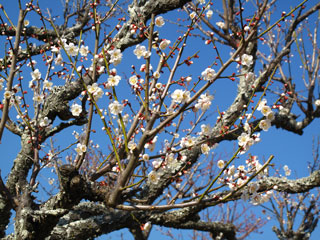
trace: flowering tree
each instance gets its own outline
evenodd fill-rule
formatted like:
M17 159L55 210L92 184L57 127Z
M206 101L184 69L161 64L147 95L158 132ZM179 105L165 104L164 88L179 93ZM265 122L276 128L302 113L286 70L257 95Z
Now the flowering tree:
M320 62L317 12L320 8L320 2L308 0L292 2L292 8L279 9L277 0L235 1L176 0L122 1L77 0L64 2L61 10L47 10L33 1L23 3L18 0L19 15L10 14L10 8L1 5L0 28L3 54L0 62L3 99L1 106L0 139L5 143L7 135L14 134L20 137L21 149L14 160L10 163L12 167L6 179L0 178L0 236L6 239L89 239L127 227L136 239L147 239L153 225L206 232L214 239L242 239L265 223L258 216L254 225L243 216L211 218L210 211L235 212L238 201L249 202L253 205L262 205L275 214L281 225L273 229L280 239L308 239L317 224L319 197L309 192L320 185L320 174L317 163L311 169L310 176L292 181L282 176L274 177L280 167L272 164L273 154L263 161L250 152L250 147L263 140L263 132L275 127L301 135L313 120L320 116L319 81ZM236 88L227 107L214 102L214 93L219 80ZM303 226L294 231L291 216L288 228L284 227L284 217L277 210L295 203L289 212L293 216L300 209L304 215ZM218 143L234 141L236 149L220 160ZM7 236L5 231L11 219L14 210L14 229ZM301 193L297 201L287 201L294 193ZM309 195L311 207L300 208ZM290 176L290 167L284 166L285 175ZM292 68L296 64L301 65L301 71Z

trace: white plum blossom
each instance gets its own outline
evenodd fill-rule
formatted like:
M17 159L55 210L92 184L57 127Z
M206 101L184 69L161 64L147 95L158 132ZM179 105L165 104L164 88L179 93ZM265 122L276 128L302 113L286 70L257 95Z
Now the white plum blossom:
M201 131L200 135L207 136L209 136L212 130L209 124L205 125L206 124L202 124L201 127Z
M176 89L171 95L172 100L177 103L187 102L190 98L190 92L188 91L184 91L180 89Z
M211 19L213 14L213 12L210 8L206 13L206 17L209 19Z
M84 154L87 150L87 148L85 144L78 143L76 149L75 150L79 155L83 155L83 152Z
M287 165L284 165L283 168L285 172L286 177L287 176L290 176L291 175L291 171Z
M121 79L122 78L118 75L114 75L116 76L111 75L110 77L109 75L108 81L108 85L111 86L118 86L119 82Z
M143 153L142 158L144 161L148 161L149 159L149 155L148 154L144 154Z
M149 51L145 51L144 56L144 58L149 58L151 56L151 52Z
M90 94L92 94L97 91L97 90L99 87L97 83L93 83L92 85L88 85L87 88L87 89Z
M160 73L157 71L156 70L153 74L153 77L156 79L160 78Z
M250 66L253 64L253 56L251 55L243 54L241 57L241 64L249 67Z
M116 173L120 172L120 169L118 165L114 166L113 166L111 170L112 172L116 172Z
M225 24L226 23L219 21L221 22L216 22L216 25L220 28L224 28Z
M195 107L196 110L201 109L203 111L205 111L210 108L211 104L211 100L212 101L214 97L207 92L208 93L202 94L200 95L200 99L199 97L197 104L196 102Z
M172 174L173 173L178 169L181 164L181 163L184 160L180 159L183 160L181 161L179 161L175 158L174 153L169 153L171 154L166 155L165 161L167 169L171 170Z
M157 172L155 171L151 171L148 175L148 181L153 184L157 184L160 178Z
M210 68L206 68L201 74L204 80L208 81L212 81L216 76L216 74L215 70Z
M40 104L42 104L44 101L44 95L42 94L35 94L33 98L34 101Z
M134 51L134 53L137 57L139 60L141 57L145 57L146 56L148 51L147 51L145 46L141 45L137 44L139 45L136 45L136 47Z
M159 17L156 17L155 21L155 25L158 27L161 27L165 24L164 19L162 16L157 16Z
M65 45L65 49L70 56L76 56L78 54L79 48L71 42L72 43L66 44Z
M318 100L314 100L316 101L314 103L316 107L320 107L320 99L316 99Z
M88 93L89 91L90 95L91 93L95 101L102 97L104 93L102 89L99 87L97 83L93 83L92 85L88 85L87 87Z
M40 124L39 122L40 127L45 127L49 125L52 121L47 117L46 117L42 119L41 118Z
M51 90L52 88L53 83L51 81L45 80L43 83L43 88L46 89Z
M110 111L113 115L117 115L121 113L123 110L124 106L117 101L115 101L109 105L109 109Z
M122 54L120 49L116 49L116 48L107 52L110 54L110 63L113 63L114 66L116 66L121 62L123 54L122 56Z
M162 84L158 82L157 84L156 82L155 88L159 90L162 90L163 88L163 84Z
M190 92L188 91L184 91L183 94L182 98L182 102L186 102L189 101L190 97Z
M206 155L209 154L210 150L210 146L209 148L208 144L204 143L206 144L201 144L201 152Z
M104 93L102 89L100 88L97 89L97 90L93 95L94 100L96 101L104 95Z
M86 57L88 55L89 51L88 46L86 46L82 45L79 50L80 55Z
M195 143L195 138L190 136L186 136L188 137L184 137L181 139L180 146L183 147L190 147L194 145Z
M193 19L197 16L196 11L195 13L194 11L190 13L190 18Z
M224 168L225 164L225 161L223 160L219 160L217 163L218 168L220 169Z
M246 133L242 133L237 139L238 139L238 145L244 148L244 151L248 150L248 148L254 144L254 140L250 137L250 135Z
M271 108L268 106L266 105L261 108L261 112L264 116L268 116L270 113L271 112L272 112Z
M259 128L260 128L264 131L268 131L268 130L271 126L271 121L267 119L263 120L262 119L259 123Z
M75 104L75 102L71 107L71 111L72 115L76 117L80 115L82 111L82 107L78 104Z
M138 82L138 77L135 75L131 76L129 79L129 83L133 86L137 86Z
M41 71L40 73L39 69L36 69L32 72L31 73L32 80L39 80L41 77Z
M13 92L6 90L4 93L4 97L5 99L9 99L14 95Z
M164 39L163 39L160 44L159 47L161 50L165 50L169 45L171 42L170 40Z

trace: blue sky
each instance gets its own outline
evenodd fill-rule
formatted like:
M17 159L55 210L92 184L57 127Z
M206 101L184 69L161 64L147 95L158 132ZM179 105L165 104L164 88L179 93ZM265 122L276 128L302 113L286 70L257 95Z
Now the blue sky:
M267 159L272 153L275 157L273 163L280 169L283 165L287 165L292 169L293 173L289 178L308 176L307 162L312 160L312 139L320 136L319 120L317 119L304 130L304 134L301 136L282 130L273 128L267 132L261 132L262 141L251 148L250 153L254 155L258 155L259 159ZM187 44L192 46L186 50L185 55L191 55L200 49L199 54L200 58L194 61L194 65L188 69L184 68L177 72L177 76L184 73L188 70L195 79L213 61L212 52L208 52L199 44L200 40L196 38ZM5 178L9 172L12 165L12 161L15 157L20 148L18 138L6 130L0 148L2 151L1 176ZM225 110L232 101L236 91L236 86L233 82L224 80L219 80L209 91L215 95L214 103L221 111ZM128 48L124 53L123 62L117 67L118 73L122 74L123 78L130 75L132 63L139 67L144 61L138 61L132 53L133 48ZM180 34L176 29L174 24L166 23L165 27L159 30L160 38L168 38L173 42L176 36ZM65 132L54 137L54 140L63 148L69 145L74 139L72 133L73 129ZM270 227L274 222L272 219L261 231L265 232L261 235L253 234L247 239L276 239L276 238ZM299 1L278 1L281 3L277 6L275 17L272 21L276 20L280 15L282 11L290 12L290 7L289 2L294 6L301 2ZM16 1L0 1L4 5L7 12L14 22L17 17L17 5ZM232 154L233 146L234 143L223 143L215 150L215 154L220 155L227 153ZM58 14L61 8L56 8L60 1L55 2L47 0L43 0L39 2L44 10L47 7L52 9L54 14ZM119 231L109 235L106 239L118 237L124 233L124 239L132 239L131 234L125 230L120 232ZM159 237L160 231L153 231L150 239L172 239L164 236ZM167 19L174 21L177 15L177 10L163 16ZM106 137L102 134L98 133L94 136L95 140L103 142ZM39 175L39 180L55 176L49 172ZM221 47L221 54L226 59L229 55L228 49ZM123 85L123 90L119 92L119 96L126 97L128 89ZM299 76L301 71L298 67L294 69L294 76ZM185 231L181 231L182 235L184 239L189 239L189 234ZM217 113L212 111L212 126L217 116ZM315 240L320 233L317 229L311 239ZM250 209L259 213L263 209L260 207ZM216 1L214 5L217 9L221 9L222 6ZM314 0L310 0L307 7L319 1ZM183 239L178 236L179 231L174 230L173 232L178 239ZM215 16L212 23L222 20ZM30 23L34 24L33 20L35 16L30 16ZM297 85L302 88L302 81L298 80ZM101 124L97 123L97 129L101 129ZM83 37L85 41L89 42L90 38ZM26 73L24 78L28 79L30 75ZM3 53L3 46L1 43L0 50ZM63 83L56 81L58 85ZM81 131L78 127L76 131ZM259 69L257 67L256 75ZM147 45L146 41L143 45ZM154 67L157 65L155 61Z

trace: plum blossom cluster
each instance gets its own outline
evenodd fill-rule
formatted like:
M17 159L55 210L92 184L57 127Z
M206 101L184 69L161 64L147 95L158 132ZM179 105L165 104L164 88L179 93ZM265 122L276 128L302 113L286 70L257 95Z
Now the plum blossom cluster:
M109 109L111 113L111 114L116 115L121 114L123 110L124 107L122 103L121 105L118 101L113 101L113 102L109 104Z
M219 178L219 182L228 186L231 191L234 191L245 184L251 175L262 170L262 165L257 158L257 156L250 156L246 161L246 165L240 165L236 168L234 165L230 165L223 171L223 175ZM269 191L264 194L262 193L258 193L259 188L259 184L255 182L249 184L244 190L241 196L243 200L247 201L250 199L252 204L255 205L261 204L268 201L271 196L272 192L273 191ZM216 163L219 169L223 169L226 163L224 160L220 160ZM267 173L267 169L264 169L259 175L259 177L264 177Z
M291 171L289 167L286 165L285 166L284 164L283 169L285 172L285 176L290 176L291 175Z
M78 143L76 149L75 147L75 151L80 155L83 155L87 150L87 146L84 144Z
M200 110L205 111L209 109L211 105L212 100L214 99L213 95L209 95L211 94L208 92L205 93L200 95L200 97L195 105L195 110L197 110L202 109Z
M116 66L121 62L122 58L122 54L120 49L116 49L116 48L112 50L109 50L108 53L110 55L110 59L109 62L113 64L115 66Z
M136 47L134 51L135 56L136 54L137 59L140 59L141 57L148 58L151 54L151 52L147 50L145 46L141 45L137 44L139 45L136 45Z
M241 148L240 154L243 154L248 151L250 147L254 144L258 142L260 142L260 133L254 134L249 133L251 132L244 132L237 138L239 147L241 147Z
M201 74L202 78L207 81L213 81L217 74L216 73L214 69L210 68L206 68Z
M50 125L52 121L48 117L44 117L44 118L40 120L39 126L42 127L46 127Z
M244 132L237 138L238 140L238 144L241 148L240 154L247 152L252 145L258 142L260 142L260 133L254 134L251 133L251 128L248 122L251 118L251 114L247 115L247 120L244 126L244 128L245 132ZM257 110L261 112L263 114L265 118L259 122L259 128L263 130L264 131L269 131L267 130L271 127L271 123L273 119L274 121L275 115L271 108L266 104L268 100L264 99L259 103Z
M89 51L88 46L84 46L83 44L80 48L78 46L71 42L68 44L66 39L62 39L62 41L64 48L68 54L68 55L73 56L77 56L79 52L81 54L79 55L86 57L88 55ZM59 49L55 49L51 51L59 52Z
M196 144L196 138L189 135L190 136L183 137L181 138L180 145L182 148L187 147L187 148L191 147Z
M224 171L222 176L219 180L220 183L225 184L231 189L229 190L234 190L243 185L249 178L251 174L261 171L263 165L258 160L257 156L250 156L246 161L246 165L238 165L240 166L236 167L233 165L229 165ZM226 165L226 161L222 160L217 161L217 165L219 169L223 169ZM267 173L266 169L259 175L262 176Z
M265 99L263 99L260 103L257 109L259 111L265 116L265 119L261 120L259 123L259 128L260 128L264 131L268 131L268 130L271 126L272 119L273 121L275 117L275 116L274 112L270 109L272 108L267 105L267 100Z
M171 94L172 101L175 103L183 103L187 102L190 98L190 92L185 90L177 89Z
M144 79L140 78L139 79L137 75L134 75L129 78L129 83L132 87L133 89L137 90L141 90L142 88L141 84L145 83L144 82Z
M118 86L119 82L120 82L121 78L119 75L111 74L108 78L107 86L110 87L110 86L113 87Z
M95 101L96 101L103 96L104 92L103 92L102 88L99 87L97 83L93 83L92 85L88 85L87 87L87 91L92 95Z
M31 74L31 78L32 78L29 82L29 88L31 88L31 89L35 87L35 81L37 81L41 79L41 71L40 73L39 69L36 69L29 74Z

